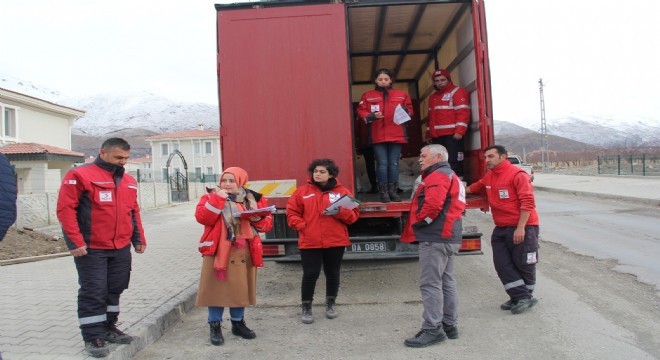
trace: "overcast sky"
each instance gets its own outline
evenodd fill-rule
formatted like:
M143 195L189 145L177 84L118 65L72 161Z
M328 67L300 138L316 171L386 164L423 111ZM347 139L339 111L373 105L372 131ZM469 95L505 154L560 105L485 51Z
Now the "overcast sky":
M624 122L652 119L660 120L660 78L658 40L660 33L660 0L637 0L630 2L607 0L486 0L495 118L532 127L540 125L539 78L545 81L546 117L549 121L567 116L612 118ZM217 103L215 56L215 1L201 0L116 0L112 1L74 0L2 0L0 28L2 51L0 58L0 73L31 82L71 96L89 96L104 92L146 91L177 100Z

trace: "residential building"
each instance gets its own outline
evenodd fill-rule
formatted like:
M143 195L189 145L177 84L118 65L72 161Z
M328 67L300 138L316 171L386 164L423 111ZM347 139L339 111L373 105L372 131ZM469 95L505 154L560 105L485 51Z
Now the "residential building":
M208 177L217 177L222 168L221 157L220 138L218 130L205 130L201 124L197 129L152 136L144 138L151 145L152 153L152 177L154 182L165 182L172 175L178 173L186 173L190 182L208 181ZM184 158L176 154L176 149Z
M0 87L0 152L4 153L15 168L17 175L19 194L28 193L57 192L63 175L76 163L84 162L84 154L71 151L71 132L74 122L84 115L84 111L61 105L6 89Z

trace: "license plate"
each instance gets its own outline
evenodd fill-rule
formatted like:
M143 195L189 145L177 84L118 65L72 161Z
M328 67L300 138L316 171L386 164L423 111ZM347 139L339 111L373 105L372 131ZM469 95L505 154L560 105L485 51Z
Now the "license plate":
M386 250L386 242L369 242L365 243L359 243L351 244L351 251L354 252L385 252Z

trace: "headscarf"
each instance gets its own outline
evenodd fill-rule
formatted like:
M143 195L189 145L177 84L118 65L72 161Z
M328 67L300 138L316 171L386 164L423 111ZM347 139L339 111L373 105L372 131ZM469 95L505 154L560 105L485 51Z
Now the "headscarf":
M248 176L247 172L243 169L239 167L229 167L224 170L221 175L221 179L224 174L228 173L233 175L239 188L243 187L247 182L248 180Z

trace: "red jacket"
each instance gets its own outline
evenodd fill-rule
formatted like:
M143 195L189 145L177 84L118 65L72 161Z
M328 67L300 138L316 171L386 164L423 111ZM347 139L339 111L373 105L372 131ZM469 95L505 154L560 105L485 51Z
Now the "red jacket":
M486 192L491 209L495 225L500 227L511 226L517 226L521 211L527 211L531 213L526 225L539 225L539 219L535 207L535 199L533 193L533 189L530 177L525 171L513 165L507 159L489 171L482 179L468 187L471 193Z
M412 118L413 112L412 103L410 97L404 91L396 89L387 89L385 92L381 87L364 93L358 106L357 111L359 118L365 121L370 129L367 140L368 144L373 144L386 142L401 143L407 143L407 136L405 125L396 125L393 120L395 108L400 104L408 113ZM375 119L372 114L376 112L383 112L383 119Z
M146 241L142 226L137 196L138 189L136 180L121 168L103 161L99 156L94 163L81 166L72 169L65 175L59 191L57 206L57 217L61 223L65 240L70 250L85 246L91 249L121 249L131 244L136 245L145 245ZM116 174L117 181L113 180Z
M408 221L401 237L401 242L428 241L460 244L462 240L462 213L466 207L465 190L459 179L451 169L447 162L441 162L431 166L422 172L422 181L418 187L412 199Z
M300 249L326 248L350 245L347 226L357 221L359 217L359 207L351 210L341 208L339 213L331 216L323 214L324 210L333 202L343 195L353 196L348 190L337 181L335 186L330 191L322 191L308 179L308 184L299 187L289 198L286 211L288 225L297 231L299 238L298 245Z
M219 242L227 240L227 230L224 222L221 216L225 203L227 200L214 193L202 195L196 207L195 217L198 222L204 226L204 231L200 239L198 247L203 256L212 256L216 254ZM258 232L266 232L271 230L273 222L272 216L268 215L257 222L249 222ZM268 206L266 198L259 193L253 192L258 208L263 208ZM257 233L254 237L258 237Z
M427 133L427 138L434 138L442 136L450 136L456 134L466 135L470 120L470 103L469 96L466 90L456 86L452 83L448 83L446 87L441 90L438 90L429 97L429 109Z

